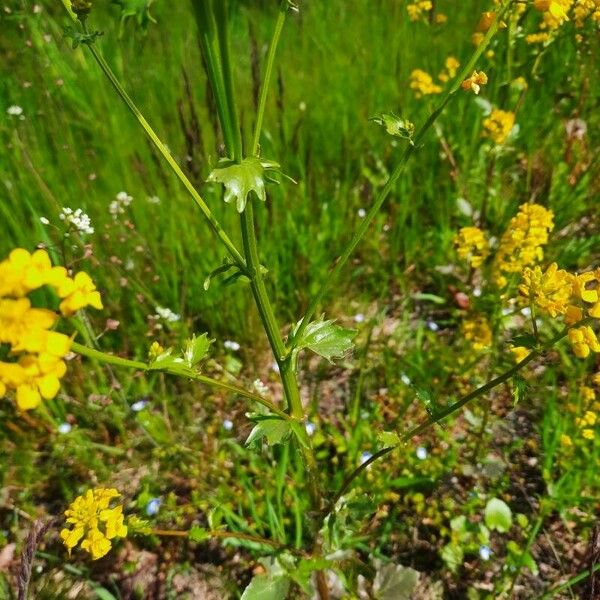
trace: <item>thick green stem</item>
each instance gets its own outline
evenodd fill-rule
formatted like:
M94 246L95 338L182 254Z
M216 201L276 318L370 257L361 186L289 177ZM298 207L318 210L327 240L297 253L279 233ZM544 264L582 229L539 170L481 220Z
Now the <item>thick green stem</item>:
M416 134L413 141L405 150L395 168L364 218L361 222L358 229L339 257L334 262L333 266L317 292L310 302L307 310L295 334L288 344L293 349L296 340L300 339L326 293L336 280L353 252L366 233L370 225L391 192L395 184L404 170L409 159L419 146L430 129L447 105L460 89L462 81L470 76L479 58L485 50L507 11L514 0L508 0L503 6L483 40L457 77L453 85L443 98L438 106L431 114Z
M127 359L100 351L75 342L72 342L72 350L76 353L99 362L116 366L148 372L156 371L187 378L204 384L208 386L224 390L241 396L266 407L272 412L282 418L289 419L289 416L272 402L258 395L236 386L212 378L198 373L186 367L168 367L163 369L159 369L148 363L137 361Z
M244 251L253 294L258 311L276 361L278 365L290 413L296 418L303 419L303 411L296 379L290 361L285 359L285 348L276 319L260 269L260 263L255 232L252 199L247 204L244 212L241 216L242 235L244 246Z

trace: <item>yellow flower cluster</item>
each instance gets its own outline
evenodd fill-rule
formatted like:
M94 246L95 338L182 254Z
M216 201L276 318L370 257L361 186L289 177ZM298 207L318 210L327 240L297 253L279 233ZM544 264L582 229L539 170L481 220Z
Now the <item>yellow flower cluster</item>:
M569 12L573 16L576 28L582 28L587 20L590 19L596 23L600 23L600 0L534 0L534 8L542 13L542 21L539 27L542 31L526 36L526 41L531 44L536 43L545 42L551 39L552 33L561 27L565 22L569 21Z
M513 128L515 119L515 113L498 109L493 109L491 113L483 122L484 131L482 135L485 137L489 137L495 144L502 145L506 140Z
M468 91L472 91L476 94L479 94L480 90L483 85L487 84L488 80L487 75L483 71L479 71L479 72L475 70L470 77L463 81L461 85L462 89Z
M492 340L492 331L486 319L482 316L478 316L473 318L463 321L462 326L462 332L465 339L470 342L474 350L479 351L491 346Z
M477 227L470 226L461 228L455 237L454 242L457 252L460 258L467 261L471 267L479 269L489 254L489 244L482 230Z
M578 358L587 358L591 352L598 353L600 352L600 343L595 333L591 327L587 325L570 329L568 333L568 339L575 354Z
M506 286L508 282L506 275L522 272L525 267L535 264L543 258L543 252L542 248L548 241L549 232L554 228L553 212L536 203L528 203L520 206L517 215L511 219L507 228L501 238L494 261L493 274L494 281L498 287L502 288Z
M410 79L410 88L414 90L416 99L426 95L437 94L442 93L442 87L434 83L433 78L425 71L420 69L416 69L411 72Z
M71 338L52 330L60 316L52 310L33 307L27 294L45 285L51 286L61 300L59 309L64 316L69 316L85 306L102 307L100 296L89 276L82 271L73 278L69 277L65 268L52 266L49 256L45 250L38 250L31 254L23 249L14 249L6 260L0 262L0 344L10 345L10 355L18 357L15 362L0 362L0 396L4 396L9 389L15 390L17 406L22 410L35 409L40 403L42 398L51 399L59 392L60 380L67 370L63 359L70 350Z
M438 79L443 82L446 82L455 77L460 66L460 62L454 56L448 56L445 61L445 67L443 71L438 75Z
M600 319L600 300L599 296L600 282L600 269L579 274L572 274L558 268L557 263L552 263L544 273L539 266L532 268L525 268L519 290L520 295L543 312L554 318L563 314L567 324L572 325L586 317ZM586 358L592 352L596 353L600 352L600 344L594 331L589 325L583 325L569 330L568 339L576 356L580 358Z
M65 512L67 524L73 525L72 529L66 528L60 532L60 536L69 552L81 541L81 548L91 554L92 559L96 560L106 555L112 547L111 539L127 537L128 530L124 523L123 510L121 505L110 508L111 500L120 496L119 492L113 488L95 488L76 498Z
M428 13L432 10L433 4L431 0L418 0L414 2L407 5L407 10L410 20L414 22L422 18L424 20L428 17Z
M585 22L589 17L594 23L600 23L600 0L576 0L575 6L573 8L573 16L577 28L582 28Z
M519 292L523 298L527 299L529 303L536 306L553 318L566 313L571 300L573 285L573 275L562 269L558 269L557 263L552 263L544 273L538 265L532 269L528 267L524 269L522 281L519 287Z

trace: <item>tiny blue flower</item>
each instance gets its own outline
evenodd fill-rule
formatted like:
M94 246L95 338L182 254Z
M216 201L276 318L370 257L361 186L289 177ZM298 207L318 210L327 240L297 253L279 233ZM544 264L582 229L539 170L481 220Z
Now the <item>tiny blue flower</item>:
M418 447L416 451L416 455L418 459L423 460L427 458L428 452L427 454L427 449L424 447Z
M487 545L481 545L479 549L479 555L481 559L485 561L489 560L493 552Z
M234 425L232 421L228 419L225 419L223 422L223 427L226 431L230 431L233 429Z
M147 504L145 509L147 516L153 516L158 514L162 501L158 498L152 498Z
M372 456L371 452L365 451L363 452L362 453L360 459L360 464L363 464L369 460Z
M59 433L63 434L67 434L68 433L72 430L72 426L68 423L64 422L59 425L57 429Z
M312 436L314 433L316 429L316 427L313 423L309 422L307 422L305 426L306 433L310 436Z

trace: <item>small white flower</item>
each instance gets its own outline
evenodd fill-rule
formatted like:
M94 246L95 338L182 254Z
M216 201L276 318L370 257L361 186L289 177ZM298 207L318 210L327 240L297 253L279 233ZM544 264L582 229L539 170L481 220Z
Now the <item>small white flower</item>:
M226 349L234 351L239 351L241 347L239 343L235 341L229 340L225 340L223 345Z
M418 459L423 460L427 458L428 452L427 454L427 449L424 447L418 447L416 451L416 455Z
M40 217L39 220L43 225L47 225L51 222L45 217Z
M405 374L403 373L400 378L403 383L408 386L409 385L411 385L411 381L409 377Z
M64 422L59 425L57 429L60 434L65 434L69 433L72 429L72 427L69 423L65 422Z
M59 216L60 220L64 221L67 225L71 225L75 229L81 234L94 234L94 229L91 225L91 218L79 208L74 211L68 207L63 207Z
M22 116L23 114L23 108L17 105L10 105L7 110L7 114L11 116Z
M479 555L481 559L485 561L489 560L493 552L487 545L481 545L479 549Z
M278 363L275 361L271 363L270 367L273 372L278 374L280 373L280 369Z
M232 421L228 419L225 419L223 422L223 427L226 431L230 431L233 429L234 425Z
M125 270L131 271L132 270L135 268L135 263L132 258L128 258L125 264Z
M160 204L161 200L157 195L153 195L153 196L147 198L148 203L156 205L156 204Z
M305 429L307 434L311 437L314 433L316 429L316 425L310 422L307 422L305 425Z
M116 200L113 200L109 205L109 213L116 219L118 215L124 214L126 209L131 203L133 199L130 195L123 191L120 191L116 196Z
M371 452L365 451L361 453L360 462L361 465L368 461L372 456Z
M169 323L173 323L178 322L181 318L181 316L173 312L171 309L163 307L157 306L156 311L157 315L164 320Z
M364 208L360 208L359 210L358 208L357 215L361 218L365 218L366 214L366 210Z
M361 313L359 313L354 316L354 321L358 323L361 323L365 321L365 315Z
M140 400L138 401L137 401L131 405L131 409L135 412L139 412L143 410L148 404L148 400Z
M133 197L128 194L128 193L124 191L120 191L116 196L117 201L121 203L122 205L126 207L130 205L133 199Z
M428 321L427 323L427 327L432 331L435 332L439 330L439 325L436 323L432 321Z
M480 297L482 293L482 292L481 288L477 287L476 286L473 290L473 296L478 297Z
M529 307L525 307L520 311L522 315L526 317L530 317L531 315L531 308Z
M256 379L253 383L254 388L258 394L262 396L266 396L269 394L269 390L268 386L263 383L260 379Z

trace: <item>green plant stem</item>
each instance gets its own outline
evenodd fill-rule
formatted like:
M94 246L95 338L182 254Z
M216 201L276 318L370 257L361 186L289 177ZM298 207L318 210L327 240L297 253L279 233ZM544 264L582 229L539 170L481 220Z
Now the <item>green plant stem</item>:
M254 226L253 205L251 198L241 216L242 235L247 266L247 270L251 281L251 287L258 311L276 361L278 365L283 386L288 405L289 411L294 418L302 419L304 414L295 375L290 361L285 359L285 348L276 319L260 269L260 263Z
M496 387L506 382L528 364L564 338L572 327L578 327L592 320L587 318L565 328L561 332L542 347L532 351L520 362L497 377L493 379L431 416L422 423L416 426L400 437L400 444L383 448L374 454L367 460L354 469L345 479L340 488L333 497L328 506L324 518L333 510L337 502L346 492L354 480L369 466L380 458L388 454L392 451L446 418L474 400Z
M234 89L231 59L230 44L228 22L228 0L216 0L213 5L216 16L217 32L220 55L221 59L220 64L223 80L223 86L227 103L228 119L228 123L232 133L232 140L230 148L233 150L233 157L236 162L240 162L243 157L243 145Z
M168 374L175 375L203 383L208 386L224 390L241 396L259 404L267 408L275 414L284 419L289 419L289 416L272 402L258 395L236 386L212 378L195 372L191 369L184 367L171 367L163 369L159 369L155 368L150 364L144 362L131 360L103 352L75 342L73 342L71 348L76 353L99 362L125 368L138 370L146 372L163 372Z
M356 232L341 254L335 261L327 276L310 302L307 310L295 334L288 343L288 347L294 348L296 340L300 339L322 301L325 294L337 279L348 260L366 233L370 225L394 187L400 176L403 172L409 159L419 146L430 129L447 105L459 91L462 82L471 75L478 60L489 44L499 25L514 0L508 0L502 7L484 38L456 79L454 83L438 105L418 131L411 143L405 150L401 157L399 162L381 190L376 197L373 204L360 224Z
M216 27L211 0L191 0L195 12L201 46L204 56L207 75L215 97L217 110L222 129L225 147L229 149L233 148L233 131L230 126L229 111L227 104L221 101L225 96L225 88L221 66L221 57L216 35Z
M584 580L600 570L600 563L596 563L591 569L587 569L569 579L564 583L554 586L543 595L539 600L548 600L555 597L561 592Z
M288 546L284 545L272 540L258 536L250 534L223 531L218 530L206 531L206 536L214 538L243 540L270 546L279 550L288 550L296 553L297 551ZM174 537L189 538L189 531L156 529L152 529L151 534L164 537Z
M166 161L174 173L189 193L194 201L201 211L213 232L226 248L240 270L245 271L245 261L206 203L183 172L169 151L146 120L119 81L102 55L93 43L86 44L93 57L117 93L143 128L147 136ZM83 31L87 31L86 26L82 24Z
M260 139L270 84L277 49L289 7L288 0L283 0L280 5L279 12L271 42L267 55L264 78L261 88L255 126L252 145L252 156L259 156Z

